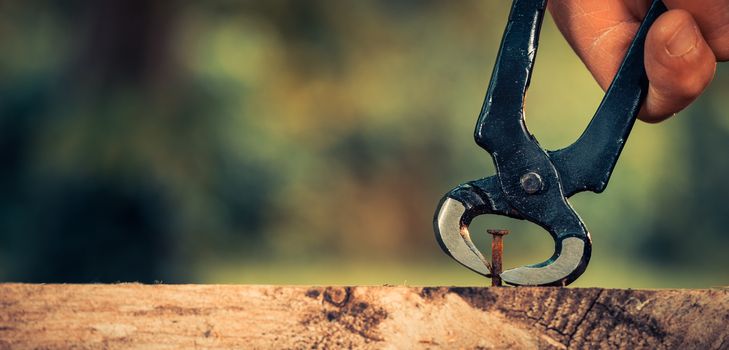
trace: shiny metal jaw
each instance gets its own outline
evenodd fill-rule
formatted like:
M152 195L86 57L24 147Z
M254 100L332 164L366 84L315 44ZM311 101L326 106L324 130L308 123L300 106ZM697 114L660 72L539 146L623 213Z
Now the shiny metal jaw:
M555 252L552 257L543 263L511 269L500 274L502 280L509 284L527 286L565 285L573 281L583 273L589 261L591 250L590 243L578 237L569 237L558 240L555 245ZM445 196L436 212L434 223L437 240L444 251L455 260L473 271L485 276L490 275L490 265L471 239L468 229L470 214L466 205L458 200Z
M466 207L460 202L452 198L446 197L441 203L436 215L434 222L436 238L440 245L442 250L458 262L477 273L485 276L490 274L490 265L476 246L471 239L467 224L462 222L466 212Z
M569 237L562 240L554 257L541 264L530 266L519 267L505 271L500 275L503 281L509 284L526 286L527 285L537 286L554 285L566 285L580 276L588 264L590 256L586 249L585 241L576 237Z

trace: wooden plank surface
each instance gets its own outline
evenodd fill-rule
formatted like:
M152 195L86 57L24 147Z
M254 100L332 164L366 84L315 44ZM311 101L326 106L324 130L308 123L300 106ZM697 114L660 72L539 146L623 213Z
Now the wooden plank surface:
M0 284L0 348L5 349L112 349L123 348L168 349L189 348L280 349L343 348L388 349L430 348L437 349L566 348L729 349L729 289L688 290L629 290L550 288L506 288L336 287L222 285L143 285L139 284L81 285Z

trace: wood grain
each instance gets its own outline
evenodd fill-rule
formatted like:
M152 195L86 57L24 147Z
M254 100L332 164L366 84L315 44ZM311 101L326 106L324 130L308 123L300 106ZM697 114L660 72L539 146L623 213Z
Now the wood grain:
M249 286L231 285L143 285L139 284L81 285L0 284L0 349L107 349L130 348L159 349L197 348L268 349L331 349L348 348L379 349L439 349L566 348L729 349L729 289L689 290L632 290L545 288L475 288Z

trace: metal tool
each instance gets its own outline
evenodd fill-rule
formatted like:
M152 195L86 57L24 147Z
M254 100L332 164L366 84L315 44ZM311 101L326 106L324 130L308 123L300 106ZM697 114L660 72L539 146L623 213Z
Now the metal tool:
M468 227L473 218L480 215L493 214L532 221L548 231L555 241L555 252L549 259L541 263L508 270L500 274L502 281L514 285L566 285L577 279L587 267L592 251L590 235L580 218L566 199L581 191L602 192L605 188L647 92L648 83L643 62L644 41L649 27L666 8L660 0L653 1L613 81L591 121L579 139L568 147L555 151L545 151L528 131L524 119L524 101L537 51L538 40L547 0L514 0L485 100L476 125L475 142L490 154L495 164L496 175L465 183L448 192L438 204L434 220L434 228L437 240L443 250L461 264L484 276L490 276L488 263L470 238Z

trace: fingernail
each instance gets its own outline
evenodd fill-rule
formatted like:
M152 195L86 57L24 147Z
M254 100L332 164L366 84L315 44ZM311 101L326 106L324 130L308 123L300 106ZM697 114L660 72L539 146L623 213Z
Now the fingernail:
M696 27L693 25L682 25L674 34L673 36L666 45L666 51L671 56L683 56L690 52L696 47L698 40L698 35Z

